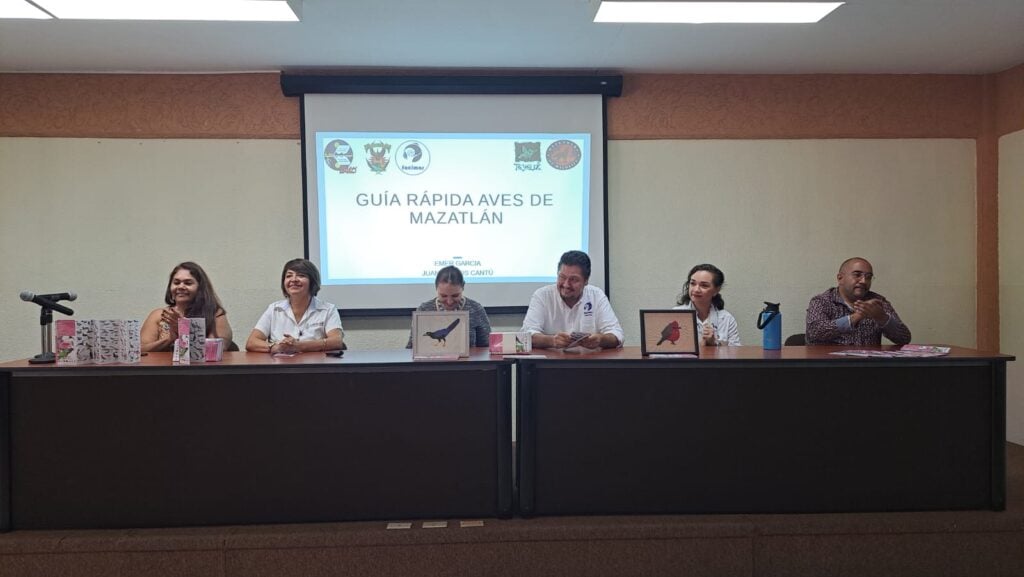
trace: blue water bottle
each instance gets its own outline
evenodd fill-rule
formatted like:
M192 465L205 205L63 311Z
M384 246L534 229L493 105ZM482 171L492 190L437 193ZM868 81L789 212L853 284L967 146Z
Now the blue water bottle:
M766 307L760 312L757 324L757 328L763 331L763 349L768 350L777 350L781 349L782 343L781 335L782 321L779 303L772 303L765 301Z

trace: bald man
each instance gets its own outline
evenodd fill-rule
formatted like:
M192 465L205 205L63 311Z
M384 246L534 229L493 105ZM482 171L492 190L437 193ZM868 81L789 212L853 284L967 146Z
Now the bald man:
M808 306L806 317L806 344L829 344L859 346L880 344L883 335L896 344L908 344L911 339L910 331L897 315L893 307L882 295L870 291L873 278L873 266L865 259L856 256L843 262L837 275L837 286L830 289L812 298Z

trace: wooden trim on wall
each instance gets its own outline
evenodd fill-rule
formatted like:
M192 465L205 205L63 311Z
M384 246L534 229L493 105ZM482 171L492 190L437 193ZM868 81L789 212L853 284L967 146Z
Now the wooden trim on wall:
M980 109L981 127L976 146L976 297L976 347L982 350L998 351L1000 346L1000 312L999 307L998 190L999 150L996 109L997 78L993 75L984 76L984 99Z
M0 136L118 138L226 138L230 139L299 138L299 101L282 95L278 73L245 74L0 74Z
M1024 63L995 75L995 108L996 120L995 124L996 134L1000 136L1024 129Z
M609 139L656 139L871 138L975 138L979 133L983 77L962 75L667 75L641 74L625 76L623 97L608 99ZM282 96L277 73L174 75L118 74L0 74L0 136L124 137L129 138L299 138L298 99ZM1000 77L1008 87L1024 82L1024 71L1011 70ZM999 106L1006 118L1015 118L1012 105Z
M808 138L974 138L978 135L982 92L982 76L960 75L669 75L640 74L625 76L623 96L609 100L609 139L785 139Z

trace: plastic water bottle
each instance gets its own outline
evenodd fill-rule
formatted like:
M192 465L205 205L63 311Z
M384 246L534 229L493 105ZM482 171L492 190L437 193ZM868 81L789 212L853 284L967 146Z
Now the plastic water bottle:
M782 321L779 303L772 303L765 301L766 307L760 312L757 324L757 328L763 331L763 348L766 350L777 350L781 349L782 343L781 335Z

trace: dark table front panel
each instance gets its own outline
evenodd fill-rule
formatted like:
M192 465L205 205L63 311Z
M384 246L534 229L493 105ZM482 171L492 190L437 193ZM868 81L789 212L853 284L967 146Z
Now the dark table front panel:
M1002 427L1005 362L920 362L904 360L896 362L790 363L638 360L634 361L522 362L519 368L519 409L520 507L525 515L549 515L645 513L769 513L1003 508Z
M99 528L423 518L491 517L511 515L511 445L509 419L510 365L481 363L439 363L356 369L334 367L122 369L17 373L10 377L11 525L17 529Z

